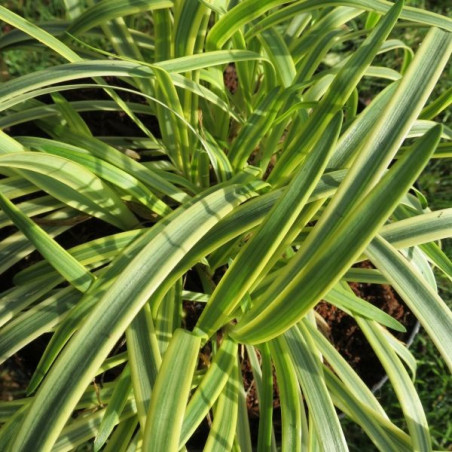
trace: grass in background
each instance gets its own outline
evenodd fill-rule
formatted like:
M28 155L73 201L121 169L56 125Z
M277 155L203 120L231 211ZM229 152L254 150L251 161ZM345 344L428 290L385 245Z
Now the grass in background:
M0 81L6 81L7 79L43 69L63 61L58 57L54 53L43 47L42 51L38 52L29 52L21 50L12 50L0 55ZM2 2L2 6L24 17L37 23L44 23L47 21L55 20L55 18L64 18L64 2L61 0L38 0L34 1L20 0L6 0L6 2ZM10 30L10 27L5 24L0 23L0 35Z

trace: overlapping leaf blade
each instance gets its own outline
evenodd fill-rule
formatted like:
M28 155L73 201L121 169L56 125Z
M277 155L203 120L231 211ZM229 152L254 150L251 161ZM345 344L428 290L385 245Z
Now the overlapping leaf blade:
M31 225L24 213L43 223L42 231L29 241L20 231L1 241L0 269L7 270L37 247L55 244L52 238L79 222L73 208L61 208L82 199L70 176L89 173L100 179L93 192L83 193L91 215L107 219L113 205L134 201L113 215L113 223L127 232L94 240L60 253L72 282L77 268L96 280L76 291L49 265L59 263L52 256L14 275L15 286L2 294L0 352L5 359L44 332L56 331L28 389L38 395L11 407L11 419L0 432L0 448L72 450L98 435L94 447L112 451L181 449L206 416L214 415L206 450L253 450L240 365L241 350L246 348L261 410L258 450L276 450L272 424L272 364L276 369L282 412L282 450L347 450L333 404L359 424L380 450L430 449L424 414L401 360L415 373L415 362L402 343L368 319L401 330L397 321L353 295L344 281L391 283L413 309L451 366L448 336L452 323L449 310L435 293L435 285L428 259L450 275L450 261L433 241L450 236L451 209L428 213L412 195L403 196L441 138L450 140L450 131L429 121L448 106L450 92L422 108L450 53L451 39L440 30L431 31L413 62L408 46L385 37L399 17L415 26L432 25L452 31L451 20L430 12L378 0L278 1L262 0L184 2L127 0L89 2L87 8L73 0L65 0L71 22L37 27L0 6L0 18L18 29L1 41L9 48L50 48L70 63L5 82L0 88L0 124L7 127L32 121L53 140L31 137L15 140L0 131L0 160L24 154L23 167L4 167L0 190L11 215L17 198L22 220ZM359 321L384 364L402 402L410 437L389 421L375 397L316 328L311 308L322 296ZM125 113L138 135L100 137L86 127L84 112L100 109ZM66 158L72 165L59 181L32 171L33 157L41 155L25 147L47 153L46 158ZM396 79L357 116L361 76ZM401 72L370 66L374 54L401 48L404 53ZM105 91L114 101L64 101L59 93L76 89ZM84 390L94 376L126 363L121 379L98 390ZM189 306L192 311L204 309L194 334L187 331L189 323L180 312ZM233 61L239 89L224 86L222 70ZM342 53L342 45L369 35L359 52ZM125 331L128 351L108 357L109 351ZM74 46L95 40L97 44L71 50L65 30L78 34ZM350 268L369 256L379 269ZM356 28L355 18L369 11L363 30ZM200 355L209 368L196 370L199 350L210 339ZM254 196L248 182L264 193L237 208L238 204ZM35 98L50 93L55 105L44 105ZM404 139L420 136L415 147L401 147ZM447 155L447 141L436 151L435 158ZM74 410L84 410L76 420L65 423ZM155 224L156 216L134 202L137 201L163 218ZM12 224L3 211L0 224ZM112 86L100 78L114 76ZM75 83L87 77L96 83Z
M299 286L294 283L295 275L309 262L303 272L303 278L297 277L298 281L309 281L314 294L318 291L318 295L312 297L312 302L303 305L307 308L317 302L319 297L339 275L335 268L333 277L325 273L325 260L322 264L318 261L325 279L320 282L319 277L320 267L314 271L313 257L314 253L320 257L319 243L324 247L322 252L329 262L333 261L332 255L346 267L345 259L342 251L337 253L331 248L333 241L329 241L326 237L334 237L334 244L338 246L346 242L339 239L338 233L339 225L346 221L348 211L358 220L358 215L362 221L364 210L368 210L369 219L376 220L376 190L361 203L362 212L357 210L357 202L362 199L373 184L377 175L374 168L379 168L383 169L382 165L397 149L400 140L393 132L397 131L401 139L413 120L417 111L413 109L413 95L418 98L417 112L421 109L426 97L426 88L421 88L422 94L413 92L416 79L419 84L420 80L418 71L421 67L433 81L437 77L450 54L452 41L446 33L437 30L431 32L423 46L422 51L416 58L410 68L403 83L399 87L399 93L391 100L393 115L391 121L394 131L389 135L388 121L383 116L380 123L374 130L375 141L367 141L367 151L361 150L360 161L349 173L346 180L341 187L341 193L335 197L335 201L328 206L328 215L324 215L314 234L310 234L310 240L303 246L303 252L299 253L300 258L295 260L291 263L290 268L280 280L281 285L276 284L274 289L266 295L265 300L260 303L261 309L266 310L265 305L270 300L274 301L268 309L265 323L267 331L271 330L270 324L276 325L279 332L283 331L281 325L286 323L289 317L299 318L307 311L301 310L294 317L294 310L290 308L291 303L283 303L290 313L275 307L280 305L274 302L275 298L283 299L282 292L290 293L287 287L292 286L297 288L290 297L292 301L299 297ZM243 328L257 339L259 329L261 340L270 338L264 331L257 328L256 314L260 310L251 310L243 324ZM424 148L426 162L437 143L430 143L424 138L423 144L416 148L420 151ZM380 225L385 221L391 210L384 195L381 199L382 216ZM387 149L388 155L381 151L382 141L377 139L381 133L387 141ZM435 54L436 65L431 60L432 55L427 51L430 46L440 52ZM351 239L350 231L352 227L351 223L343 228L344 235ZM419 166L407 182L409 187L418 172L423 168ZM372 237L370 229L367 225L363 237L367 235L368 243ZM432 85L432 81L423 79L422 85ZM426 137L431 133L440 134L440 129L433 129ZM248 340L252 337L247 334L247 337L241 335L241 340ZM396 204L394 191L390 195L394 201L393 208ZM392 186L388 175L382 177ZM353 236L353 243L357 244L357 236ZM366 204L371 196L373 204ZM313 270L313 275L307 270L308 266ZM373 155L377 149L378 142L378 157ZM372 157L372 169L368 164ZM385 185L380 183L382 191ZM400 197L404 191L400 190ZM303 296L305 304L307 298ZM387 209L386 213L382 212Z
M25 448L31 443L35 448L38 443L42 448L54 443L77 401L94 374L124 330L162 280L167 276L171 269L218 220L221 214L225 215L239 203L251 195L249 187L234 187L217 191L208 197L193 205L179 220L169 224L163 231L142 250L102 298L71 342L65 349L38 392L23 424L14 446L18 449ZM152 262L148 258L148 250L152 250L153 254ZM73 386L69 381L74 381L76 373L78 384ZM156 249L160 258L161 262L157 261ZM192 227L186 227L191 221ZM49 423L51 417L55 422ZM105 341L105 335L110 339Z

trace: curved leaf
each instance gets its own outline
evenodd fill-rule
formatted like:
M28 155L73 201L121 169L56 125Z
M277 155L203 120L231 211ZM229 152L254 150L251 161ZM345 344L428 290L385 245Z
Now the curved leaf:
M177 263L209 229L238 204L253 194L249 187L232 187L220 189L193 205L174 221L170 223L152 240L141 251L131 262L107 292L98 294L99 300L96 306L77 333L65 348L38 391L16 438L14 446L17 450L26 449L31 445L35 447L48 448L54 443L78 400L95 373L113 346L149 297Z

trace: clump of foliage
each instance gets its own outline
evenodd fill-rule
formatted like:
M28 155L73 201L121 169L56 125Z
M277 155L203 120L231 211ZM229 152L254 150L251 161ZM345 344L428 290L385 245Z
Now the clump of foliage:
M253 450L238 359L246 352L256 382L259 405L258 450L274 450L273 391L275 375L281 404L281 450L348 450L336 408L358 423L380 451L432 450L427 420L413 383L416 364L408 350L387 329L404 330L398 321L353 294L347 281L390 283L417 317L451 369L452 365L452 314L437 293L431 263L450 277L451 264L437 242L451 234L452 208L431 212L424 198L411 186L431 159L449 156L452 131L432 120L450 104L450 90L426 104L452 52L452 20L433 13L380 1L355 0L340 2L254 0L234 1L105 0L86 4L67 0L67 21L34 25L0 5L0 19L17 29L0 38L2 51L20 48L49 49L68 62L12 79L0 86L0 189L1 225L6 228L1 243L0 270L13 275L11 287L0 295L0 354L3 361L46 332L54 333L29 384L27 397L1 405L0 451L71 450L94 440L94 449L164 451L182 450L207 416L210 428L204 450ZM374 395L318 329L314 307L322 298L354 317L382 364L401 404L407 432L391 421ZM100 136L82 119L87 111L115 111L134 122L137 136ZM417 53L390 35L395 25L431 27ZM84 222L98 227L97 238L64 247L55 238ZM362 78L385 80L385 88L362 108L359 93ZM371 66L376 55L386 52L404 53L399 69ZM190 328L182 306L205 304ZM224 86L223 71L233 62L238 86ZM92 379L114 369L114 379L99 388ZM82 90L94 93L88 100L69 100L70 92ZM36 249L44 259L19 266ZM352 267L367 257L376 270ZM38 133L18 133L26 123L33 123ZM155 117L156 130L149 126L146 116ZM125 337L126 350L117 352Z

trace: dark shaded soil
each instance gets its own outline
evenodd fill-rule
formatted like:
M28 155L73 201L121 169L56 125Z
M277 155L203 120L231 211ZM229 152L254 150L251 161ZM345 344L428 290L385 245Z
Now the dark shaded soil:
M225 85L231 94L233 94L237 91L238 87L238 78L234 63L230 63L227 67L224 72L223 76Z
M316 310L327 322L329 330L326 334L335 347L350 364L370 388L375 385L384 377L385 372L374 352L354 320L342 311L329 303L323 301L317 305ZM415 317L393 289L387 285L355 283L349 283L355 294L386 312L406 327L407 333L392 332L397 338L403 341L408 341L417 321ZM364 268L373 268L369 262L363 262L360 266Z

